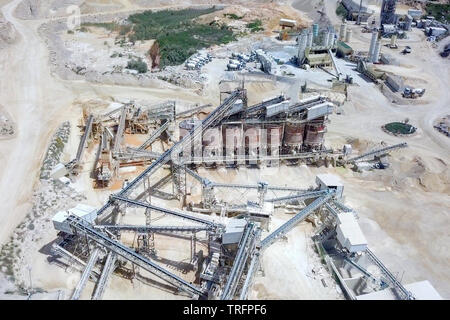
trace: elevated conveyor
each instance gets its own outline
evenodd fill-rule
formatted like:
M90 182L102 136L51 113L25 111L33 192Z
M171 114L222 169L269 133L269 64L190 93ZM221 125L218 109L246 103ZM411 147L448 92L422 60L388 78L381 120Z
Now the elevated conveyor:
M263 240L261 242L261 250L265 250L281 236L285 234L293 228L300 222L304 220L307 216L326 202L334 195L334 192L329 191L326 195L322 196L314 201L281 226L269 235Z
M150 272L179 289L197 296L204 296L207 294L201 289L170 272L153 262L117 241L110 238L101 232L97 230L87 221L75 216L71 215L67 218L67 220L72 228L79 233L84 234L102 246L109 250L114 252L125 259Z

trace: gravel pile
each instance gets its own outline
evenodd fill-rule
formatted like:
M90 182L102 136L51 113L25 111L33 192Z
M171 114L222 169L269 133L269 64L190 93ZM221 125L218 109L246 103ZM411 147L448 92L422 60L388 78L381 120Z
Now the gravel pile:
M54 167L54 166L60 162L60 158L64 150L65 145L68 141L70 133L70 122L66 121L59 127L57 131L53 136L46 154L41 170L40 179L45 180L49 180L51 171Z

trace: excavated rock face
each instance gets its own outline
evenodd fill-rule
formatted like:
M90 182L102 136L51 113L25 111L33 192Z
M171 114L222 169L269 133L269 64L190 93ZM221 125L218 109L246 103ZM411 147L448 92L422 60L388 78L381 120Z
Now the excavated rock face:
M10 44L14 43L17 37L17 32L13 25L9 22L4 19L3 15L0 14L0 49L4 48L5 47Z

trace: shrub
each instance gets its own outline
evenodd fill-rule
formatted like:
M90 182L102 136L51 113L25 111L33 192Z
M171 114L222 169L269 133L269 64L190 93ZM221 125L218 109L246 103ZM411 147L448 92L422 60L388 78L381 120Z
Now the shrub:
M136 70L140 73L146 73L148 70L147 64L140 58L136 59L133 59L129 60L127 64L127 68L130 69Z

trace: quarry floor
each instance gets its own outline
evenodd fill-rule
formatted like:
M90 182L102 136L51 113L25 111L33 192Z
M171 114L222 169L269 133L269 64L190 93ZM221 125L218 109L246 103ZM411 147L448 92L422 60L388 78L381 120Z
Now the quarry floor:
M428 279L444 298L450 299L449 251L450 193L449 182L450 140L432 127L434 121L449 113L450 95L448 91L450 72L450 60L439 57L438 53L418 30L414 30L412 40L398 40L400 48L396 51L383 47L382 52L388 52L397 58L400 65L379 67L412 79L418 79L427 91L422 101L409 105L393 105L373 84L360 79L349 90L349 99L342 108L341 115L331 115L325 142L328 147L341 148L344 143L351 142L356 152L362 152L382 141L391 144L407 141L409 147L393 154L390 158L391 167L385 170L356 173L349 169L299 166L257 170L244 169L212 172L201 168L198 173L214 176L216 181L246 183L264 180L272 184L305 187L315 185L315 174L327 172L339 175L344 183L345 203L356 210L360 217L359 221L371 248L391 270L407 283ZM48 50L36 30L43 21L21 20L14 17L13 12L20 0L8 1L0 0L1 9L7 20L14 24L21 36L16 43L0 52L0 103L12 117L18 128L16 138L0 141L0 162L6 164L0 168L0 243L5 243L30 210L33 190L39 187L38 179L40 166L52 134L63 121L71 120L72 134L64 156L69 159L74 153L78 144L77 124L82 110L76 102L92 99L151 99L160 100L176 98L191 103L211 103L218 106L217 78L211 77L210 86L216 90L204 90L208 93L199 97L194 91L173 86L150 88L94 84L83 81L63 81L51 74L48 62ZM313 231L311 224L303 223L289 233L287 241L276 242L263 256L263 274L257 274L250 299L337 299L341 297L335 287L325 287L310 271L319 265L309 239ZM79 278L79 273L66 271L48 263L46 255L38 251L57 236L49 222L38 242L22 251L33 270L32 277L34 285L49 291L62 290L70 294ZM114 276L104 296L109 299L140 298L145 299L186 298L157 288ZM272 83L266 81L248 86L249 96L255 102L289 89L286 83ZM419 131L411 138L394 137L382 132L381 125L392 121L401 121L407 118ZM75 185L87 196L86 204L100 207L110 192L95 192L88 178L82 175ZM350 45L356 49L367 50L370 34L361 33L356 25ZM182 260L186 258L184 246L174 239L165 239L164 248L178 247L171 253L173 257ZM288 214L277 213L271 221L271 231L288 218ZM410 45L413 52L403 57L399 52L404 45ZM83 297L87 299L92 287L90 282Z

